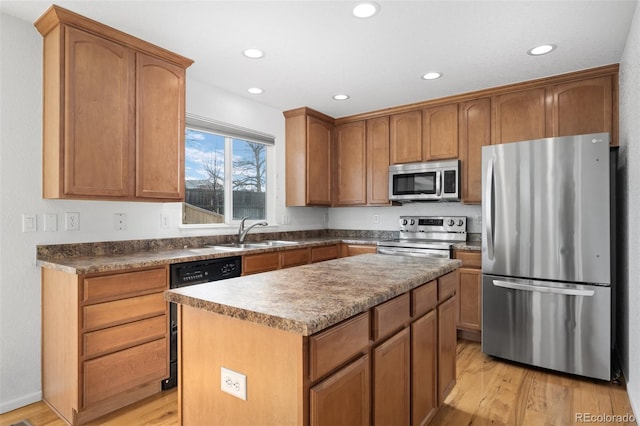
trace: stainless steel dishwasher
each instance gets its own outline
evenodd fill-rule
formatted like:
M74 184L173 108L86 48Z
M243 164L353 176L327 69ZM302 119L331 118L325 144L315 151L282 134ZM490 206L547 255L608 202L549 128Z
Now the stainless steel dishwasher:
M235 256L208 260L178 263L170 265L170 288L177 288L204 283L222 280L241 276L242 268L241 256ZM178 382L177 371L177 362L178 358L177 349L177 335L178 331L177 318L177 307L175 303L171 303L169 323L170 331L170 363L169 367L170 377L162 381L162 389L164 390L176 387Z

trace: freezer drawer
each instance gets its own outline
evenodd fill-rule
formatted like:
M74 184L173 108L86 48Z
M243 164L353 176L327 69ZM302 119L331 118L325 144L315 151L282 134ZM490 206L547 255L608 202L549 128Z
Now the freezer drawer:
M483 274L482 349L486 354L531 365L609 381L611 376L611 287L579 285L509 278Z

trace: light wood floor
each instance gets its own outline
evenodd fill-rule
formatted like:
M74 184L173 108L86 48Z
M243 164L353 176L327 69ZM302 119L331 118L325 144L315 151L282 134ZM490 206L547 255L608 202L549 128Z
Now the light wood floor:
M633 416L625 388L620 385L553 373L498 360L482 355L479 343L459 340L457 350L457 384L430 425L536 425L548 425L552 426L590 424L637 424L634 422L621 422L616 418L604 419L604 415ZM142 425L177 426L177 394L174 388L95 421L91 425L120 425L133 426ZM8 426L26 418L35 426L61 426L65 424L43 403L39 402L0 416L0 426ZM597 416L604 420L599 422Z

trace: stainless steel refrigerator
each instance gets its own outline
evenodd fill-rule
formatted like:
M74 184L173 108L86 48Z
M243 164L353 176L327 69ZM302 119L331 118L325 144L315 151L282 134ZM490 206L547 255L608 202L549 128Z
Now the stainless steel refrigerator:
M610 153L608 132L567 137L551 138L489 146L482 148L483 184L482 218L482 350L489 355L554 370L606 380L610 380L613 341L612 320L615 274L613 194L615 153Z

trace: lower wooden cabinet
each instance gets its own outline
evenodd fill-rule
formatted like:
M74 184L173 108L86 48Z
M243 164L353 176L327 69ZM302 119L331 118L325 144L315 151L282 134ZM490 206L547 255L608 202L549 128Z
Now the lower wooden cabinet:
M412 409L411 425L416 426L426 424L435 414L438 408L438 371L437 367L438 345L438 324L437 311L433 310L414 322L411 326L411 337L412 345L411 350L412 358L411 371L412 375L411 380L412 387L411 391Z
M338 258L340 253L340 244L333 245L302 248L293 248L275 252L271 252L252 254L242 256L242 275L248 275L258 273L271 271L279 269L286 268Z
M161 391L161 380L169 375L169 356L168 304L162 295L168 288L168 269L164 266L159 268L127 271L89 276L77 275L47 268L42 268L42 356L43 398L68 424L82 424Z
M456 347L457 343L456 324L456 300L455 295L439 305L437 309L438 321L438 400L439 404L443 403L446 397L452 389L456 381Z
M373 350L374 372L374 393L373 397L374 405L374 425L409 425L411 395L411 379L410 375L411 369L410 361L411 357L410 349L411 343L409 328L405 328L384 342Z
M364 355L358 359L310 389L310 426L370 426L370 364L368 355Z
M466 250L457 250L453 253L455 258L463 261L462 267L458 271L459 276L458 289L457 328L459 337L469 340L477 341L481 341L482 301L482 284L481 255L480 251Z
M377 245L359 244L351 244L341 243L341 257L346 257L351 256L368 253L377 253Z

